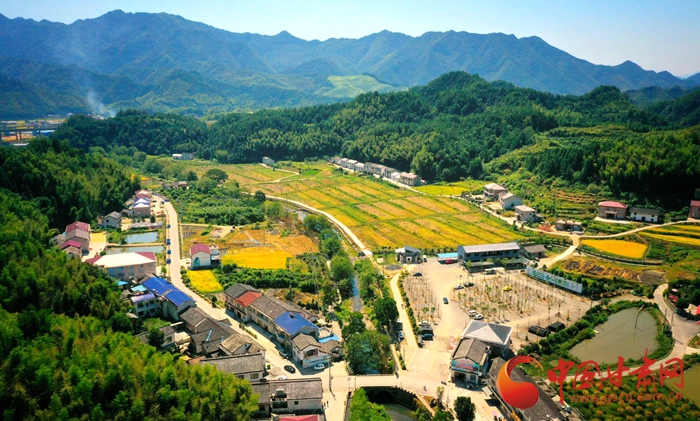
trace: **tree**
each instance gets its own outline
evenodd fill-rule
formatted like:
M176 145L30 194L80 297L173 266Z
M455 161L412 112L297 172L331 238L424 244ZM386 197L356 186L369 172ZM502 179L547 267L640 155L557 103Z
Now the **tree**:
M260 190L259 190L254 193L254 199L259 202L263 204L266 200L266 196L264 192Z
M355 374L388 374L393 372L393 361L390 354L389 337L376 331L364 331L350 336L345 342L345 358L349 366Z
M319 248L322 254L326 255L328 258L332 258L342 250L342 244L339 238L335 231L328 229L334 234L321 239L320 246Z
M343 338L346 340L354 334L358 333L362 333L366 330L366 326L364 322L364 317L362 313L358 312L352 312L349 317L348 323L343 327L342 332Z
M228 174L222 170L217 168L212 168L205 173L205 176L220 183L228 179Z
M199 192L204 193L208 193L214 189L215 189L217 185L216 181L210 178L206 177L202 177L195 183L195 187Z
M377 318L381 325L386 326L391 326L396 321L399 316L399 314L395 300L386 296L375 301L374 307L374 311Z
M198 180L198 178L196 174L193 170L189 170L186 175L185 179L189 182L196 181Z
M163 332L160 329L154 328L147 333L148 344L157 348L160 348L163 344L165 336Z
M382 405L371 403L367 397L364 389L360 388L354 394L350 406L350 421L390 421L391 419Z
M454 409L457 416L457 421L474 421L476 413L475 404L471 400L471 398L463 396L459 396L455 401L454 405Z
M338 282L344 279L352 279L354 272L353 266L351 262L348 257L339 255L335 255L331 260L330 268L331 274L331 278L334 282Z
M453 415L450 412L441 410L436 412L436 413L432 419L432 421L453 421L454 419Z
M335 304L338 298L338 292L336 286L331 281L325 280L321 286L322 297L322 302L324 306L330 306Z

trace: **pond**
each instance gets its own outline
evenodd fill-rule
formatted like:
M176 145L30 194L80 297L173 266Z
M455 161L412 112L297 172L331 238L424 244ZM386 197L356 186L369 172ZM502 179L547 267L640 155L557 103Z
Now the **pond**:
M629 308L609 316L608 321L594 328L598 332L592 339L583 341L571 349L570 353L583 361L593 360L599 364L609 364L616 363L619 355L629 360L631 358L638 359L643 357L647 348L649 354L655 351L659 345L655 338L657 334L657 326L653 316L647 311L638 312L638 308Z
M159 246L141 246L119 247L108 247L106 250L106 254L115 254L133 252L147 252L162 253L165 247L161 245Z
M148 232L129 234L124 237L127 244L142 243L153 243L158 242L158 231L150 231Z

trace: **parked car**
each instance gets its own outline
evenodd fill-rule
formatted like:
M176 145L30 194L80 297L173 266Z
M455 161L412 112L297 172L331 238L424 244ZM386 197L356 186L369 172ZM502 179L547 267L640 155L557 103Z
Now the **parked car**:
M472 282L466 282L465 284L464 282L464 287L473 287L475 284Z
M419 324L419 326L428 326L431 324L426 320L422 320Z
M296 371L296 370L293 366L289 365L285 365L284 368L287 372L291 373L295 373Z
M474 320L481 320L485 317L481 314L479 313L474 316Z
M457 290L459 290L464 289L464 285L460 284L458 284L452 289Z
M398 335L398 337L400 341L404 340L405 337L403 332L401 331L399 331L397 337Z
M512 287L508 285L503 287L503 291L511 291L512 289Z
M278 379L281 380L286 380L288 379L287 376L283 375L278 376Z
M323 364L318 364L313 367L313 369L316 371L323 371L325 369L325 365Z
M171 224L167 224L167 228L171 228Z
M449 302L447 297L443 297L443 302L444 304L448 304Z
M478 314L478 311L474 310L469 310L468 312L468 316L473 318L475 316Z
M170 238L167 238L166 241L166 245L171 245L171 241Z
M278 353L284 358L288 358L289 356L289 355L286 351L282 350Z
M431 334L423 334L422 336L423 340L428 340L432 341L433 339L433 335Z
M412 275L415 277L421 277L422 275L422 273L418 272L417 272Z
M166 261L167 264L170 264L171 263L171 259L169 257Z

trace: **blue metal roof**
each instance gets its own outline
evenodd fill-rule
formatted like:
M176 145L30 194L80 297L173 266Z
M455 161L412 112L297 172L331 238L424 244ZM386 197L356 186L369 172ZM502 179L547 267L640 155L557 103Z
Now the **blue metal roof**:
M170 284L164 279L157 277L153 277L148 279L141 284L151 291L159 295L163 295L169 290L175 290L177 289Z
M194 301L190 296L178 290L174 289L166 294L165 298L178 307L182 304L187 301Z
M133 292L143 292L147 291L147 288L144 286L142 285L138 285L131 288L132 293Z
M274 323L290 335L293 336L300 332L303 327L310 327L318 330L318 327L306 319L299 313L290 312L286 312L274 319Z
M318 342L322 344L332 340L340 341L340 339L336 334L332 334L332 335L327 337L321 338L318 339Z

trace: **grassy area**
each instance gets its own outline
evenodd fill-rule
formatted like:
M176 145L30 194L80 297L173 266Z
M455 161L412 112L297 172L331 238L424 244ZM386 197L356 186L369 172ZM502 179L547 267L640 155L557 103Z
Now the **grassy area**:
M399 188L388 183L362 175L339 173L326 163L303 163L303 172L313 170L314 174L308 177L296 176L276 182L264 181L258 165L228 165L219 167L228 173L230 178L239 180L241 187L254 191L261 190L269 195L279 196L299 201L329 213L351 228L366 246L372 249L384 247L398 247L406 244L422 248L455 248L459 245L512 241L523 237L498 219L486 215L474 207L461 200L442 197L427 196ZM466 187L480 187L485 183L478 181L467 181L453 184Z
M223 288L214 275L211 270L198 270L196 271L188 271L188 275L191 283L193 287L202 293L214 293L223 291Z
M333 84L334 88L322 94L325 96L337 98L353 98L360 94L367 92L390 92L398 89L393 86L381 83L371 76L365 75L356 75L352 76L330 76L326 79Z
M287 259L293 256L286 252L277 250L269 247L255 247L233 250L229 250L229 254L222 256L222 264L230 264L234 263L242 267L258 269L285 269L287 266Z
M700 405L700 365L696 365L685 371L684 378L684 386L682 389L675 385L675 381L671 381L671 388L679 392L687 399L693 401L696 405Z
M596 240L586 239L582 243L585 245L609 254L635 259L639 259L643 258L647 248L645 244L630 241L616 240Z

